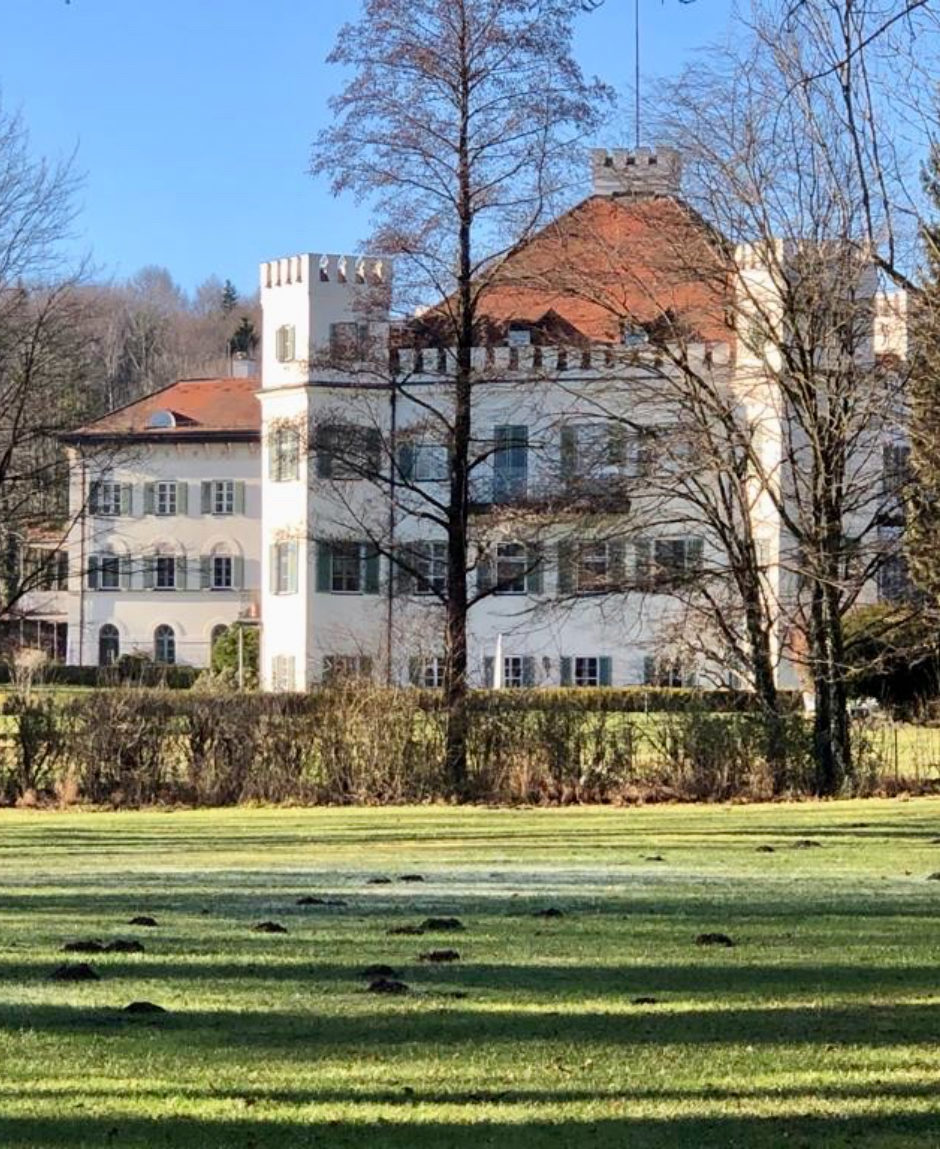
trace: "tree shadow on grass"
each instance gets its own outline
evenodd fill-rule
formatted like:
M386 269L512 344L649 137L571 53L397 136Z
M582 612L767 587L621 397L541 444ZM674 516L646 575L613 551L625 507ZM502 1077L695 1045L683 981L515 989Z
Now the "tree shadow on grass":
M531 1149L576 1149L582 1146L612 1149L778 1149L782 1145L802 1147L904 1149L934 1144L937 1116L928 1113L890 1116L762 1118L751 1117L585 1120L560 1120L552 1123L473 1120L471 1113L466 1123L397 1121L384 1123L312 1120L305 1116L294 1121L253 1116L242 1120L199 1120L180 1117L149 1120L124 1117L93 1117L17 1118L0 1116L0 1143L7 1149L102 1149L111 1145L127 1149L300 1149L347 1147L378 1149L480 1149L484 1147Z

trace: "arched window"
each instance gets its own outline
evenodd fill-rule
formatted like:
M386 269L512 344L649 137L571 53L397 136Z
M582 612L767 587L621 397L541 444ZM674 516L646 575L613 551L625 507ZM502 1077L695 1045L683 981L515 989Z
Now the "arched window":
M112 624L104 624L99 631L99 642L98 655L99 667L111 666L117 663L120 653L120 638L118 628Z
M154 630L154 656L157 663L168 665L174 664L176 660L176 640L173 628L163 623Z
M210 636L210 649L213 650L221 638L227 633L228 629L227 625L223 624L217 624L212 630Z

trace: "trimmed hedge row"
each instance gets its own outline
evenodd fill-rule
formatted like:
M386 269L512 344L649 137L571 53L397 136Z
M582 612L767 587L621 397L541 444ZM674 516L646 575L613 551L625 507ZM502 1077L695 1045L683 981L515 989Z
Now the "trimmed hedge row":
M301 694L220 694L138 689L105 690L70 696L37 693L11 695L4 704L9 733L0 768L0 797L8 801L67 793L90 802L135 805L160 801L223 806L248 801L319 803L396 803L455 798L444 770L445 715L440 692L379 689L349 685ZM807 727L800 714L786 719L788 756L771 771L764 753L767 731L751 700L727 694L723 709L704 710L695 691L570 690L475 692L471 698L468 751L469 776L460 798L498 802L612 801L651 796L705 799L805 789L810 778ZM670 705L653 712L654 701Z
M127 685L155 688L164 687L174 690L190 689L202 673L199 669L187 666L164 666L142 661L127 667L68 666L53 663L43 668L41 678L42 685L111 689ZM14 684L14 675L9 665L0 662L0 685Z

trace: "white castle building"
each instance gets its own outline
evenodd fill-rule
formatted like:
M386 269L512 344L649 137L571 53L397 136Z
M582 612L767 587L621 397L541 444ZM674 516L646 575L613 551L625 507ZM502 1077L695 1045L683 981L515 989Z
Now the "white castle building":
M50 643L70 665L108 665L124 654L143 653L159 662L207 666L215 637L238 620L261 625L261 682L273 689L303 689L336 674L365 674L382 681L436 685L441 681L443 618L436 594L446 579L445 534L429 510L446 498L448 457L443 422L451 408L453 356L446 348L396 349L387 309L393 268L379 258L307 254L262 263L263 353L260 378L185 380L68 435L75 520L59 578L28 598L21 623L24 640ZM469 617L471 680L509 685L679 685L708 670L674 654L670 636L684 625L681 601L657 590L656 571L693 577L708 559L707 537L667 508L632 532L619 529L657 457L657 436L680 417L650 391L650 371L669 371L658 352L578 293L554 292L541 281L559 233L547 231L534 240L524 274L487 303L495 338L474 351L473 423L479 458L472 480L471 583L483 596ZM634 262L618 291L651 278L665 229L695 226L678 197L678 157L642 152L595 155L595 193L563 219L565 249L604 240L624 247ZM762 450L779 451L778 406L763 384L764 372L739 337L711 313L706 289L675 281L650 311L682 311L697 334L686 351L697 370L735 389L766 429ZM755 525L770 582L782 583L782 527L768 500L756 500ZM874 353L903 352L903 298L878 301ZM631 412L630 427L609 418L612 402ZM760 278L760 262L743 250L738 264ZM781 657L781 684L796 685L792 667ZM349 463L349 443L373 471ZM595 503L590 513L576 511L586 493Z

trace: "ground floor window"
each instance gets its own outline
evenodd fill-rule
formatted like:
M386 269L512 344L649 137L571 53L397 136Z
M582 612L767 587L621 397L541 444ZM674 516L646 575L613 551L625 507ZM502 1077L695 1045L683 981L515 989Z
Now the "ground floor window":
M171 626L163 624L156 628L154 634L154 658L157 663L168 665L176 664L176 639L174 630Z
M341 681L358 678L369 679L372 675L372 658L365 655L330 655L323 658L323 681L328 684L334 684Z
M105 624L100 628L99 637L98 664L103 667L115 665L120 657L120 638L118 628L112 624Z

